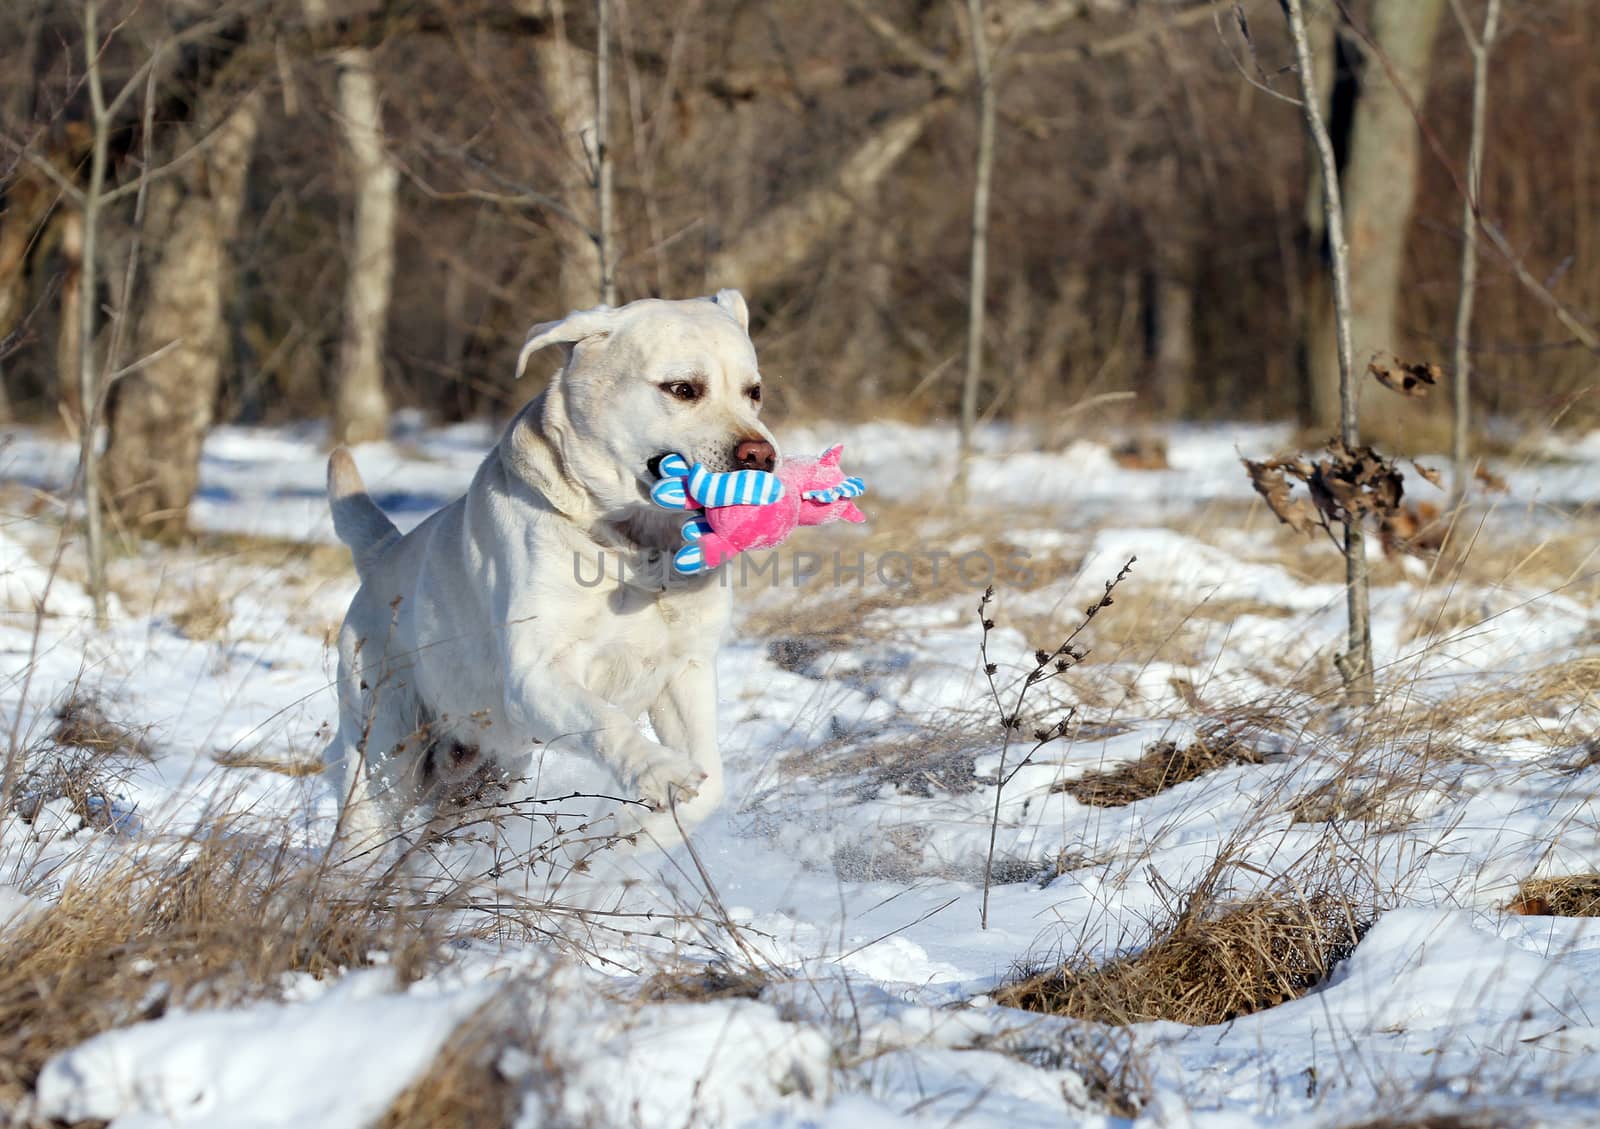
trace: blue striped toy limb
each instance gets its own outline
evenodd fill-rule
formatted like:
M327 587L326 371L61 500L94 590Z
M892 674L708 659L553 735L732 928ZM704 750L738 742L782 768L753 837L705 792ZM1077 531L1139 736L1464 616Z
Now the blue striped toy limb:
M866 491L864 480L858 477L851 477L832 487L805 492L801 497L822 504L827 504L844 499L858 497Z
M696 539L678 550L674 556L673 562L674 570L683 575L694 575L706 570L705 555L700 543Z
M688 472L688 493L693 502L702 507L711 508L733 505L765 505L779 500L784 494L784 485L776 475L765 471L745 470L730 472L710 472L697 462Z
M650 491L651 500L657 505L669 509L685 510L695 508L687 497L684 478L679 477L661 479Z
M686 483L690 470L687 460L679 454L669 453L661 457L657 464L657 473L660 479L650 490L652 501L663 508L686 510L695 508L689 501L686 491Z

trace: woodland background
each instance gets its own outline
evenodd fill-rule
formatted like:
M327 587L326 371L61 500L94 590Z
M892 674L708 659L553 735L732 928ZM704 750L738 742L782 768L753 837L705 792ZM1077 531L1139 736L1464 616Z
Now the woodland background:
M596 303L611 268L618 300L744 289L775 410L795 416L953 416L959 404L967 339L977 113L971 10L981 11L997 114L978 418L1027 423L1043 445L1109 421L1296 418L1326 434L1338 408L1320 197L1299 111L1292 53L1277 0L993 0L975 6L925 0L602 0L9 0L0 11L0 410L13 421L81 428L83 387L98 389L108 429L101 482L110 513L141 533L181 533L203 435L213 423L328 418L344 440L382 436L400 407L446 419L507 413L536 388L512 384L513 361L528 324ZM1542 299L1496 246L1483 246L1473 336L1475 416L1496 425L1594 422L1600 362L1589 346L1600 298L1600 6L1593 0L1507 0L1492 60L1480 215L1547 295ZM1463 27L1481 27L1483 0L1321 0L1307 4L1349 210L1357 364L1381 351L1449 368L1459 284L1473 58ZM1372 411L1368 430L1414 449L1442 450L1448 395ZM616 217L601 224L596 123L603 111Z

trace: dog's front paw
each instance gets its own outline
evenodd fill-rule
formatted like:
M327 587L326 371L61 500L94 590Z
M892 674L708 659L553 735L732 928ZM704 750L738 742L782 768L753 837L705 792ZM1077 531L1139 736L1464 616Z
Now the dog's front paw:
M636 796L655 812L669 808L674 804L685 802L697 796L707 774L686 756L665 751L650 757L635 775L633 783Z

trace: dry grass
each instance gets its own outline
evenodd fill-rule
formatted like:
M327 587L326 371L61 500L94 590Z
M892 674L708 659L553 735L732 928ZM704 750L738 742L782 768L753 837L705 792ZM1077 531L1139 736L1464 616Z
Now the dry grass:
M1153 743L1138 760L1118 768L1090 774L1075 780L1061 783L1053 790L1066 792L1081 803L1101 807L1121 807L1149 798L1179 784L1194 780L1214 770L1236 764L1262 764L1264 757L1231 734L1217 733L1202 736L1183 748L1170 741Z
M401 1092L375 1125L377 1129L500 1129L517 1123L527 1093L536 1086L546 1110L553 1112L557 1107L549 1080L560 1078L558 1069L540 1049L526 1016L517 1023L503 1004L490 1004L463 1022L449 1038L431 1066ZM564 1124L559 1119L543 1118L535 1123L543 1125Z
M106 714L101 701L93 696L74 694L56 708L57 725L49 738L57 746L80 748L98 756L117 756L150 760L153 753L147 739L147 728L132 727L113 720Z
M1033 592L1074 573L1076 553L1029 551L1024 557L1013 535L1016 528L1050 528L1059 518L1044 513L988 512L963 508L930 514L926 507L876 500L869 507L869 524L844 534L829 547L821 572L808 583L793 589L787 571L780 577L783 593L755 590L746 594L743 627L748 634L775 639L779 645L834 650L893 637L902 630L912 639L921 627L900 627L897 616L877 613L975 600L989 581L1009 592ZM838 551L843 567L851 567L858 552L864 554L866 573L861 584L847 581L834 586L831 551ZM993 576L984 576L975 557L964 575L958 559L972 551L986 554L993 567ZM960 553L937 555L958 539L964 546ZM759 589L763 582L751 574L749 583Z
M191 847L186 862L150 857L68 885L53 905L10 926L4 937L6 959L0 967L0 1106L8 1105L29 1089L49 1057L105 1030L161 1015L170 1007L220 1006L274 995L284 973L298 971L320 977L383 959L403 981L421 975L436 949L434 938L406 913L390 908L381 889L346 890L278 845L262 849L218 826L208 838Z
M318 756L294 756L283 758L264 757L246 750L237 752L219 751L212 756L213 762L224 768L257 769L295 778L321 774L326 766Z
M1020 979L994 993L1002 1005L1114 1024L1167 1020L1197 1026L1215 1024L1298 998L1322 981L1336 963L1348 956L1366 928L1346 902L1330 893L1317 893L1305 899L1283 894L1265 895L1209 913L1204 898L1195 897L1186 911L1144 950L1097 965L1073 960Z
M215 588L196 587L188 592L169 616L174 626L186 637L197 641L218 640L223 638L232 618L232 601Z
M771 979L754 968L740 968L718 961L706 965L662 970L647 978L642 986L641 997L651 1002L702 1002L735 998L756 999Z
M886 784L899 793L923 796L966 793L976 787L975 758L992 746L981 719L953 714L944 719L929 719L921 729L892 732L865 742L851 736L787 754L778 762L785 778L804 776L814 780L841 780L857 782L856 791L865 798L876 794Z
M1508 907L1510 912L1533 916L1600 917L1600 872L1551 878L1528 879L1520 884L1517 897Z

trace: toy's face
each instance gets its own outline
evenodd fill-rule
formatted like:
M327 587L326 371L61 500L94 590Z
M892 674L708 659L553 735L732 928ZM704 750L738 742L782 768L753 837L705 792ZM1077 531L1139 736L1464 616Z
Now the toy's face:
M845 484L850 479L841 468L842 446L834 446L816 459L796 459L788 461L781 472L784 479L801 498L797 518L799 525L815 525L840 520L856 523L866 522L865 516L850 499L860 493L860 479L854 480L857 488L838 497L816 498L812 492L829 490Z

